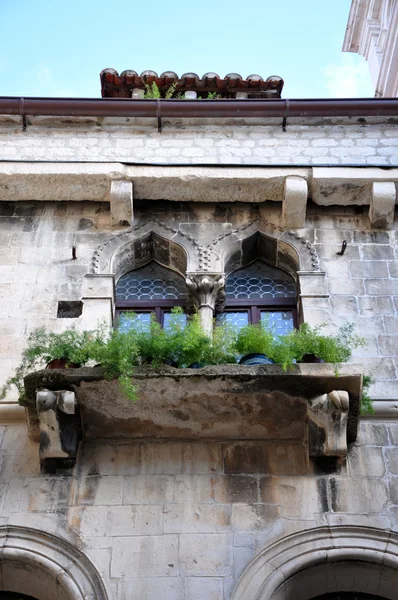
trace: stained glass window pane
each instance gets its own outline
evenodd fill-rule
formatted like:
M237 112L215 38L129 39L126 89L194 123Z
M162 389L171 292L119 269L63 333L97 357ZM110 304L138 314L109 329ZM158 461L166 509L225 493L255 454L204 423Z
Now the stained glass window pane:
M141 313L135 313L134 316L127 312L121 312L119 316L118 323L118 329L123 332L127 332L132 327L145 331L149 330L151 315L149 312Z
M269 329L275 333L275 335L283 335L288 333L294 329L293 315L292 311L261 311L261 323L266 325L268 329Z
M116 288L116 300L145 300L184 299L186 295L186 288L184 278L180 275L160 265L155 262L151 262L143 267L129 272L122 276L117 283Z
M217 315L216 319L216 323L219 324L227 323L227 324L232 326L237 329L239 329L249 324L249 317L247 311L238 311L234 312L227 312Z
M228 276L226 284L226 297L236 299L255 299L288 298L295 298L296 292L296 287L294 279L288 274L281 270L267 265L260 261L256 261L250 265L239 270Z

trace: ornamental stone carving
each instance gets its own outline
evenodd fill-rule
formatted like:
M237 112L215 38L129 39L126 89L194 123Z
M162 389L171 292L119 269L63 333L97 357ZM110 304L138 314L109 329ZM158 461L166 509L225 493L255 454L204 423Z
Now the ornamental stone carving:
M347 425L349 405L349 396L347 391L337 390L316 397L309 401L308 410L308 414L310 421L310 456L339 456L344 457L347 453Z
M192 273L187 275L186 281L190 294L190 299L193 306L200 310L200 309L205 307L209 308L214 312L222 309L225 303L225 276L222 274L214 274Z

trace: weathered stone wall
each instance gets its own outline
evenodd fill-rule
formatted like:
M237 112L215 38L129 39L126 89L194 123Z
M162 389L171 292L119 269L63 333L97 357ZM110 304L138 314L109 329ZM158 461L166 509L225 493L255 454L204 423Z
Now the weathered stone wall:
M0 160L83 161L140 163L189 164L316 165L360 165L393 166L398 164L398 137L395 123L334 125L318 119L314 125L289 124L285 133L280 125L244 125L234 126L228 123L190 126L184 123L165 123L162 133L158 133L155 123L127 126L123 122L116 125L87 119L78 124L70 122L62 125L57 121L49 122L47 126L34 124L23 131L20 123L0 124Z
M361 525L396 530L398 521L398 424L362 423L358 441L351 449L346 464L330 461L314 463L306 473L282 453L271 461L259 461L243 447L239 453L231 452L230 444L149 443L85 444L73 472L60 472L53 476L39 474L37 445L28 440L25 423L1 426L0 475L1 523L41 529L72 541L90 558L102 576L112 600L154 600L159 597L169 600L229 600L235 583L252 558L267 545L291 533L323 525ZM276 453L271 445L269 453Z

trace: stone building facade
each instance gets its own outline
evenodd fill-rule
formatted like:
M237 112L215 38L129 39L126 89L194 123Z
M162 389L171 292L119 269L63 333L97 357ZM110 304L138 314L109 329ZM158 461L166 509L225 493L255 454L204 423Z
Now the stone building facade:
M376 97L398 97L398 44L397 40L398 34L398 2L394 0L352 0L352 2L343 45L343 51L357 53L363 56L368 62Z
M330 331L351 320L368 342L336 378L327 364L295 369L288 392L281 372L259 367L208 367L194 374L162 375L153 383L142 379L148 404L129 405L110 388L106 393L90 380L73 386L83 417L84 438L79 447L75 466L50 473L40 469L38 419L18 405L13 393L1 404L0 497L0 598L14 592L38 600L155 600L231 600L396 599L398 575L398 370L398 281L395 209L398 174L397 101L366 104L334 101L298 108L279 99L212 100L235 114L219 117L203 114L205 101L176 101L180 114L162 117L171 101L110 100L110 114L104 115L105 98L78 115L68 104L28 111L28 103L17 111L0 98L0 378L5 381L17 364L28 333L40 325L57 332L72 325L89 330L102 320L114 326L115 284L125 273L155 261L185 278L188 292L207 323L212 319L228 275L257 260L291 275L296 283L298 320L314 324L326 323ZM181 415L170 405L179 391L195 405L217 414L208 401L209 396L225 407L232 388L245 401L236 408L233 430L222 429L222 410L209 427L195 421L189 434L181 434ZM361 370L373 374L374 414L362 418L356 431ZM323 415L311 413L311 397L337 389L347 394L348 404L333 405L329 396ZM309 421L325 418L326 443L318 454L310 452ZM150 434L128 430L138 411ZM255 419L250 420L249 386L256 398ZM241 114L245 105L264 112L259 116ZM79 313L63 313L60 307L82 307ZM146 101L156 117L140 113Z

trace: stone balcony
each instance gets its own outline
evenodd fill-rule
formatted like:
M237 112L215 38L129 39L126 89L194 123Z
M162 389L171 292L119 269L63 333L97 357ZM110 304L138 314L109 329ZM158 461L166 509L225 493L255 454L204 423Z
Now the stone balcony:
M155 370L150 367L136 369L135 379L138 390L138 399L134 403L124 397L116 381L104 381L102 368L88 368L57 370L45 370L30 374L25 379L26 396L24 403L31 437L40 443L40 456L43 466L58 465L65 461L69 464L75 460L79 441L108 439L123 440L192 441L214 441L235 443L235 453L247 455L245 459L256 462L266 455L281 454L296 465L292 470L296 473L307 472L311 457L344 457L347 453L347 446L356 439L359 417L362 380L361 368L356 365L343 365L336 376L333 364L301 364L286 372L276 365L253 366L227 365L206 367L202 369L177 369L166 367Z

